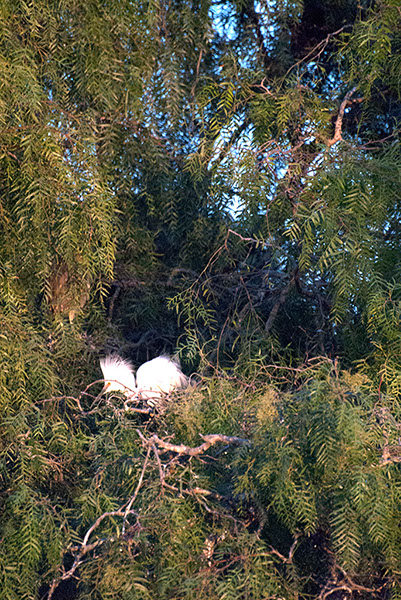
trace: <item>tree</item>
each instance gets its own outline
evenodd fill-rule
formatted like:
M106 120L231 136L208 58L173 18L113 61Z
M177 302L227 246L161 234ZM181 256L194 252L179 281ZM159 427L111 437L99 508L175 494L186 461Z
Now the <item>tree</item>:
M400 597L400 363L400 152L399 148L401 15L397 1L209 2L138 3L119 0L4 2L0 5L1 251L0 271L1 445L0 598L321 598ZM199 369L202 383L158 412L117 399L101 400L98 367L99 354L117 349L137 364L162 352L179 352L187 372Z

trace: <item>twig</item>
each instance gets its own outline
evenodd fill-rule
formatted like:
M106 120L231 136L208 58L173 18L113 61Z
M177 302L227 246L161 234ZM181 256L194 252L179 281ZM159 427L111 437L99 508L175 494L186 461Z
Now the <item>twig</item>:
M329 42L331 37L333 37L343 32L346 27L352 27L349 25L345 25L339 29L334 32L328 34L325 39L320 41L314 48L300 60L291 66L288 70L283 79L285 81L287 80L290 72L295 68L304 62L308 59L311 61L315 62L317 58L319 58L322 53ZM317 54L312 57L313 53L318 50Z
M133 495L128 503L127 507L124 514L124 518L122 530L122 534L126 533L125 532L125 526L128 514L130 513L132 505L136 499L143 482L144 475L146 470L149 459L150 452L151 448L148 448L143 467L136 487Z
M328 581L319 594L318 600L325 600L330 596L335 593L343 590L349 594L351 598L354 591L359 593L364 592L372 594L377 597L382 590L388 585L385 583L376 589L368 587L355 583L347 572L338 564L334 555L331 551L327 551L332 557L333 562L331 568L332 578Z
M266 322L265 327L265 333L268 334L273 326L275 320L279 309L285 302L293 284L294 284L298 268L296 268L292 277L288 284L282 289L278 300L273 307Z
M117 299L120 294L121 290L121 286L117 283L116 284L116 288L112 296L109 304L108 313L107 320L108 318L108 322L110 325L113 317L114 306Z
M181 267L175 267L171 272L168 278L166 285L169 286L173 286L174 284L174 280L176 276L177 275L181 273L190 275L190 276L194 277L198 276L196 272L190 269Z
M163 472L163 468L161 463L160 456L156 447L155 443L152 443L148 448L153 450L158 465L160 481L162 487L162 491L166 483L165 481L165 477Z
M294 537L294 541L290 548L289 552L288 557L285 556L271 546L270 545L271 553L275 555L276 555L286 564L292 564L293 560L293 556L299 541L299 539L301 535L300 533L296 533Z

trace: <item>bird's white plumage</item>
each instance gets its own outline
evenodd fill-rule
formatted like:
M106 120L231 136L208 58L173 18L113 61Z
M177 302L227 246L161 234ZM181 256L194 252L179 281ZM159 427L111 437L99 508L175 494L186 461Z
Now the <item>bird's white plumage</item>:
M138 392L143 399L159 398L171 392L175 389L185 388L188 382L187 377L183 374L177 362L165 356L160 356L143 364L138 368L136 376L137 386Z
M182 372L177 362L165 356L161 356L146 362L139 367L135 378L132 365L127 361L118 356L112 355L100 360L100 364L105 382L104 391L113 392L120 392L130 399L137 397L147 401L160 399L176 389L185 388L188 384L188 379ZM156 401L152 404L158 404Z
M105 382L105 391L112 392L121 392L127 397L131 398L137 393L135 376L133 370L132 365L127 361L118 356L112 355L99 360Z

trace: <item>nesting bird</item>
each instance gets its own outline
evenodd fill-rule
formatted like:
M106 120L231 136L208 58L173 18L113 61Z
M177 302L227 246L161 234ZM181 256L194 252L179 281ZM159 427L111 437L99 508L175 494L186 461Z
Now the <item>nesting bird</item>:
M186 387L188 383L188 379L181 371L178 363L171 359L165 356L160 356L143 364L138 368L136 376L138 394L146 400L153 398L160 398L164 395L170 393L174 390Z
M137 394L136 381L132 365L127 361L116 355L111 355L99 360L105 383L103 392L119 392L123 394L128 398L134 398Z
M188 384L188 379L182 372L177 362L165 356L160 356L141 365L137 371L136 380L131 363L117 356L108 356L100 361L100 364L105 382L105 386L104 391L113 391L123 393L127 398L132 399L136 398L144 400L153 405L176 389L185 388Z

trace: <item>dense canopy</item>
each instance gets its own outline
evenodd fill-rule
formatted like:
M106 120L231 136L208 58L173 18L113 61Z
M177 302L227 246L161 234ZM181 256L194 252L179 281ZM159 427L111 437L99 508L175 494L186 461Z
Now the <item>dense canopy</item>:
M401 9L399 0L136 1L132 0L2 0L0 7L0 501L0 600L43 599L274 600L401 598L401 332L400 328L401 294ZM99 358L114 352L138 365L161 354L178 355L192 385L155 411L103 396Z

